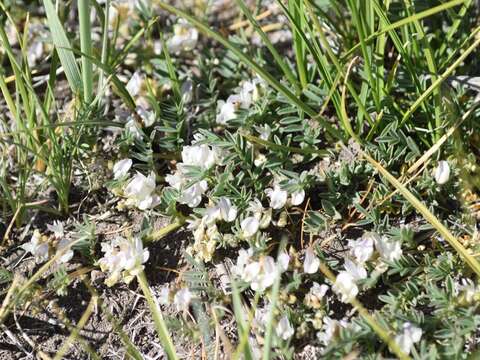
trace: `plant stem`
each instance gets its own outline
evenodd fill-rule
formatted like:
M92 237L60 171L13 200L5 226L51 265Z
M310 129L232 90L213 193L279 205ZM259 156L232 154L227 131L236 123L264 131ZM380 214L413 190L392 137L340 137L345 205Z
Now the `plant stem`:
M91 61L89 59L92 55L91 29L90 16L90 0L79 0L78 3L80 34L80 39L82 55L82 72L84 95L84 100L88 105L91 101L93 96L93 69Z

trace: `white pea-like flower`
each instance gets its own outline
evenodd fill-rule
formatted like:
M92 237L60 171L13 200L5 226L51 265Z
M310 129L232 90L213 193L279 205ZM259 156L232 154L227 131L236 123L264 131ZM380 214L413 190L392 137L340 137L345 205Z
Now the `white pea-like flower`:
M238 211L237 207L231 204L231 200L225 197L221 197L218 202L217 205L220 215L220 219L226 222L231 222L235 220L237 216Z
M133 163L131 159L128 158L117 161L114 165L113 170L115 180L122 178L127 175Z
M152 110L148 110L146 107L142 106L137 106L136 111L143 123L143 124L146 128L150 127L155 124L156 119L156 115L154 111Z
M238 108L238 98L236 95L232 95L226 100L228 101L219 100L217 104L218 114L217 112L216 121L218 124L225 125L231 120L235 119L237 117L236 112Z
M174 298L173 303L176 307L178 311L187 311L193 296L191 292L188 288L183 288L179 290L175 294Z
M182 150L182 157L183 165L197 166L204 170L210 169L214 165L217 163L217 155L216 151L206 144L196 145L184 146ZM181 166L178 167L181 168Z
M255 81L245 81L242 85L239 94L240 106L245 109L247 109L251 106L254 101L258 100L258 90L257 85Z
M401 243L397 241L392 240L385 236L377 236L375 239L375 246L382 259L389 261L394 261L400 259L402 254Z
M317 272L320 265L320 260L315 254L312 248L310 247L308 248L307 248L305 252L304 267L304 272L309 274L313 274Z
M61 221L56 220L52 223L54 224L47 224L47 229L52 232L54 236L56 239L60 239L64 237L65 233L64 232L64 227Z
M352 276L355 281L361 280L367 278L367 272L365 268L360 264L357 264L350 260L350 259L346 258L345 261L344 265L345 271L346 271Z
M251 248L247 250L243 249L239 250L236 264L232 267L232 273L238 277L242 277L246 266L250 263L251 258L253 254L253 250Z
M288 195L287 191L281 189L279 185L275 184L273 189L269 188L265 190L265 192L270 199L270 204L271 208L276 209L280 209L286 205Z
M277 261L279 268L282 273L288 270L288 266L290 261L290 257L286 251L282 251L278 256Z
M263 292L273 284L277 275L276 265L274 259L270 256L264 256L257 262L258 266L255 270L258 269L255 275L249 279L251 290Z
M170 304L170 290L169 285L168 283L161 286L158 292L158 296L157 297L159 304L164 305L166 305Z
M450 175L450 167L447 161L443 160L438 162L437 168L435 169L434 176L436 182L440 185L442 185L448 182Z
M127 185L124 191L125 196L128 198L127 203L129 205L133 205L137 207L141 210L149 209L155 207L160 201L159 196L155 194L156 185L155 180L155 174L152 170L148 177L138 172L133 178Z
M140 76L140 72L136 71L132 76L125 87L126 89L132 97L135 97L139 95L141 91L143 83L143 79L141 75Z
M242 233L244 238L249 238L253 236L258 232L260 224L259 220L255 217L251 216L244 219L241 223L241 227Z
M351 302L355 297L358 293L359 290L355 282L354 278L349 272L345 271L341 271L337 276L334 284L331 289L338 295L340 296L340 300L345 303Z
M405 322L402 327L402 332L395 337L395 341L400 348L405 354L409 354L415 343L419 342L422 336L422 329L416 326L409 322Z
M140 130L140 127L136 121L133 117L130 117L126 124L125 125L125 130L127 133L132 135L135 139L139 139L142 138L142 134Z
M180 19L174 27L173 31L174 35L167 41L167 46L169 50L173 53L178 53L184 51L192 51L196 47L198 40L198 30L184 19Z
M187 205L192 208L197 207L200 203L202 199L202 195L206 192L208 188L208 184L206 180L202 180L181 191L181 194L178 200L179 202Z
M304 202L305 196L305 190L301 189L299 190L297 190L292 193L291 194L291 204L295 206L297 206Z
M271 127L267 124L262 125L264 126L254 126L254 128L259 134L259 138L263 140L268 141L272 131Z
M66 263L70 261L73 257L74 253L73 249L71 249L71 246L73 242L73 239L64 238L60 240L56 246L56 252L60 254L59 255L58 262L62 263Z
M145 268L143 265L149 258L149 251L143 248L143 244L140 238L137 237L131 240L128 240L122 237L117 237L109 243L105 242L101 244L101 249L104 255L98 262L102 271L108 271L109 275L105 282L107 286L111 286L118 282L123 277L124 282L128 283Z
M372 256L374 251L374 237L368 233L361 238L357 240L349 240L348 245L350 248L350 255L354 257L355 260L359 263L364 263L369 260Z
M47 241L43 238L41 234L38 230L34 230L34 232L29 242L22 245L21 247L26 251L31 253L34 257L37 264L47 261L49 257L49 246Z
M280 320L277 325L276 328L276 333L278 337L284 340L287 340L294 335L294 329L291 325L287 316L284 315Z
M326 346L335 338L338 333L339 328L346 328L348 323L344 320L339 321L331 318L326 315L323 319L322 332L317 333L317 337L322 344Z

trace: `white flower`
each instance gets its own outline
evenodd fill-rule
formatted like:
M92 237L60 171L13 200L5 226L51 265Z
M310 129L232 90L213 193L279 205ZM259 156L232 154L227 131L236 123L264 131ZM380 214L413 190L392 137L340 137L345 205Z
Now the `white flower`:
M262 218L264 211L263 205L261 203L256 197L254 200L249 202L249 206L247 209L247 211L252 212L254 217L259 220Z
M26 243L21 246L24 250L31 253L34 257L36 263L39 263L47 261L49 256L49 246L47 242L42 239L42 236L38 230L35 230L31 238L30 242Z
M61 253L60 257L58 258L58 262L62 263L66 263L71 260L74 254L73 250L71 249L72 241L71 239L62 238L58 243L56 247L56 249L57 253Z
M216 152L207 145L203 144L204 145L198 145L184 146L182 150L182 160L184 165L197 166L204 170L210 169L217 161Z
M315 254L312 248L310 247L308 248L307 248L305 252L304 267L304 272L309 274L313 274L317 272L320 265L320 261L318 257Z
M422 330L409 322L403 324L402 330L404 330L395 337L395 341L400 348L405 354L409 354L414 344L420 341L422 334Z
M230 199L229 199L225 197L221 197L218 202L217 205L220 215L220 219L221 219L226 222L231 222L235 220L237 216L238 211L236 206L232 205Z
M257 307L255 310L255 314L252 322L252 326L256 329L262 331L260 332L264 332L265 328L265 324L267 324L269 312L269 306L267 305L263 307Z
M114 179L119 179L124 177L129 171L133 163L131 159L127 158L128 159L124 159L120 160L114 164L113 170L114 174Z
M301 204L304 200L305 196L305 191L302 189L296 191L291 194L291 204L295 206L297 206Z
M237 105L235 101L238 98L230 96L227 100L228 101L219 100L217 105L218 113L216 117L216 121L218 124L225 125L231 120L235 119L236 115Z
M182 288L176 292L173 302L176 307L178 311L184 311L188 310L188 308L192 299L192 294L188 288Z
M326 346L327 346L336 335L338 330L340 326L344 326L344 322L342 321L340 322L331 318L327 316L326 315L323 319L323 323L322 330L321 332L317 333L317 337L322 344Z
M170 293L169 284L164 284L164 285L160 287L158 297L158 302L162 305L168 305L170 302Z
M450 175L450 168L448 162L444 160L438 162L438 164L434 174L435 181L440 185L442 185L448 182Z
M313 286L310 289L309 293L313 296L315 296L318 300L322 299L328 290L329 289L328 285L324 284L320 285L316 282L313 282Z
M372 257L374 249L374 237L367 233L360 239L355 241L353 240L349 240L348 245L350 248L350 255L354 257L356 261L360 263L364 263Z
M127 203L137 206L140 210L144 210L155 207L160 201L159 196L155 194L156 185L155 180L155 175L153 171L147 177L142 174L138 172L133 178L127 185L124 191L125 194L128 199Z
M238 277L242 277L243 274L246 266L250 263L251 256L253 255L253 250L251 249L246 250L244 249L240 249L238 253L237 262L235 263L237 264L232 267L232 273Z
M274 282L277 275L277 272L274 260L271 256L265 256L260 259L257 263L259 264L258 271L254 277L250 279L250 286L252 290L262 292L266 289L273 285Z
M397 260L402 256L402 251L400 242L388 239L386 236L375 236L375 244L376 248L383 260L392 261Z
M274 185L273 189L269 188L265 190L265 192L270 199L270 206L274 209L279 209L285 206L287 199L288 194L287 191L281 189L279 185Z
M321 302L322 300L329 288L328 286L324 284L320 285L318 283L314 282L308 293L306 295L304 299L304 303L309 307L314 309L318 309L322 307Z
M165 181L172 187L177 190L180 190L181 188L185 183L186 178L185 180L184 174L180 170L176 170L173 174L167 174L165 178Z
M258 99L258 91L255 82L245 81L242 85L239 95L240 100L240 104L242 108L247 109L252 105L253 101L254 101Z
M137 71L136 71L128 82L126 86L126 89L132 97L136 97L140 94L143 82L143 80L139 72Z
M282 273L288 270L289 260L290 262L290 257L286 251L282 251L278 256L277 261L279 268Z
M139 126L133 117L130 117L126 124L125 125L125 131L133 136L134 138L139 139L142 137L142 134L140 130Z
M344 267L346 271L347 272L352 276L355 281L361 280L367 278L367 272L365 268L360 264L357 264L350 260L350 259L346 258L345 260Z
M167 46L169 50L174 53L178 53L182 51L190 51L194 49L197 43L198 39L198 32L196 28L189 24L186 20L180 19L173 29L174 34L172 38L167 41Z
M143 248L142 242L140 238L135 238L131 241L121 237L117 237L110 243L101 243L101 249L104 255L99 261L99 264L102 271L108 271L110 275L106 282L107 286L112 286L123 276L124 281L128 283L143 270L144 266L142 265L149 259L149 251Z
M476 285L475 284L471 279L462 279L460 283L460 284L457 285L456 289L456 293L462 292L462 299L464 303L470 304L474 303L479 296L480 294L480 286Z
M256 167L260 167L261 166L265 163L266 163L267 159L265 155L261 153L259 153L255 156L254 160L254 164Z
M47 224L47 229L53 233L55 238L58 239L63 238L64 236L64 228L62 222L56 220L52 223L54 224Z
M270 256L263 256L257 261L252 261L253 249L246 250L240 249L236 264L232 267L232 273L250 285L252 290L262 292L274 284L279 269L281 271L282 263L275 264L274 259Z
M183 190L179 198L179 202L187 205L192 208L197 207L200 203L202 199L202 195L205 193L208 188L208 184L206 180L201 180L203 181L198 182Z
M270 136L272 131L271 127L267 124L262 125L264 126L254 126L254 128L259 134L259 138L266 141L268 140Z
M190 80L186 80L188 81L183 82L180 90L181 94L182 100L185 104L187 104L191 102L193 97L193 82Z
M36 40L28 47L27 54L27 59L29 66L33 67L36 63L37 61L43 57L44 51L44 45L43 41L37 40Z
M287 340L294 334L294 330L289 321L287 316L284 315L281 319L277 325L276 329L276 333L278 337L284 339L282 340Z
M331 289L338 295L340 295L340 300L345 303L348 303L355 298L358 293L358 288L352 275L346 271L341 271L337 276L334 284Z
M258 219L254 217L246 217L241 223L241 227L242 233L245 238L247 238L251 237L255 235L259 229L260 224Z
M142 120L145 127L150 127L154 124L156 120L156 116L154 111L150 110L148 110L143 106L137 106L136 111L139 116Z

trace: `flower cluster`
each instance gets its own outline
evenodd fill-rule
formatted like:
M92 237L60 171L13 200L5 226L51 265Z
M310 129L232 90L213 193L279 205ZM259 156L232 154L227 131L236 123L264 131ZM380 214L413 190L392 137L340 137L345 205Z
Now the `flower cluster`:
M239 252L236 264L232 269L232 273L239 278L250 285L252 290L262 292L273 285L277 276L283 272L287 271L290 259L290 257L286 252L282 252L278 257L276 263L272 256L266 256L262 255L255 260L253 256L254 252L252 248L248 249L249 250L241 249Z
M53 224L47 224L47 229L53 234L49 237L41 234L39 230L35 229L29 242L26 243L21 246L25 251L30 253L34 256L36 264L37 263L47 262L54 251L53 257L54 255L58 264L69 262L73 257L75 251L71 248L73 243L72 238L66 235L62 223L55 220Z
M102 271L107 271L110 275L105 282L109 287L115 285L122 277L125 283L129 283L137 275L142 271L144 267L143 264L149 259L149 251L143 248L143 244L141 239L136 237L131 240L128 240L122 237L117 237L110 242L103 242L101 245L101 250L104 254L98 263Z
M178 163L176 171L172 174L168 174L165 179L168 184L174 189L178 191L180 195L178 199L180 203L185 204L192 208L197 207L202 200L202 196L208 189L208 182L205 180L195 181L195 178L189 175L189 169L194 167L203 171L209 171L215 164L220 164L224 155L220 148L203 144L197 143L203 139L197 135L191 146L185 146L182 151L182 162Z
M350 254L351 258L346 258L344 264L344 270L338 273L335 283L332 288L334 292L340 295L341 302L349 302L358 294L359 290L357 284L360 281L366 279L368 275L364 264L373 257L374 251L374 246L382 260L391 261L398 260L402 254L401 246L400 242L392 240L384 236L372 232L364 234L363 237L355 241L349 240ZM381 272L385 270L383 262L378 265L376 270Z
M227 125L230 120L234 120L237 116L236 112L240 109L249 109L255 101L259 99L261 87L265 87L265 84L259 77L251 81L246 81L241 84L238 94L230 95L226 101L220 100L217 105L217 110L216 123L223 125Z
M127 182L123 190L123 194L126 198L125 205L130 207L134 206L141 210L151 209L158 205L160 198L156 193L156 187L155 174L152 170L148 176L143 175L142 173L138 172ZM131 159L123 159L116 162L113 168L114 176L114 180L121 180L123 184L128 179L128 175L133 162Z
M158 297L159 303L163 305L169 305L173 304L177 311L187 311L193 298L193 294L189 289L185 287L176 290L170 288L169 284L164 284L160 289Z
M191 51L196 47L198 39L199 34L197 29L186 21L187 20L180 19L177 24L174 25L173 32L173 36L168 40L167 45L169 51L173 53L177 53Z

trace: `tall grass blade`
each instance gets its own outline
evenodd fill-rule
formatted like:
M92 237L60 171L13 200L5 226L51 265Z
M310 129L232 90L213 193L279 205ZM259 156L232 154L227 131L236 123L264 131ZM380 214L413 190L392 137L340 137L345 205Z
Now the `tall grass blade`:
M58 54L59 58L72 91L76 94L82 94L82 82L79 69L72 51L72 47L69 41L53 4L51 0L43 0L44 5L53 42Z
M88 58L92 56L92 50L91 31L92 33L90 18L90 0L78 0L79 23L80 33L80 37L81 51L87 56L82 56L82 72L84 95L84 100L88 105L92 99L93 93L93 67L91 62Z
M139 283L143 293L146 299L154 320L155 325L159 339L167 355L170 360L177 360L178 358L173 342L169 334L167 326L165 323L158 304L155 300L149 286L144 272L142 271L137 277Z

